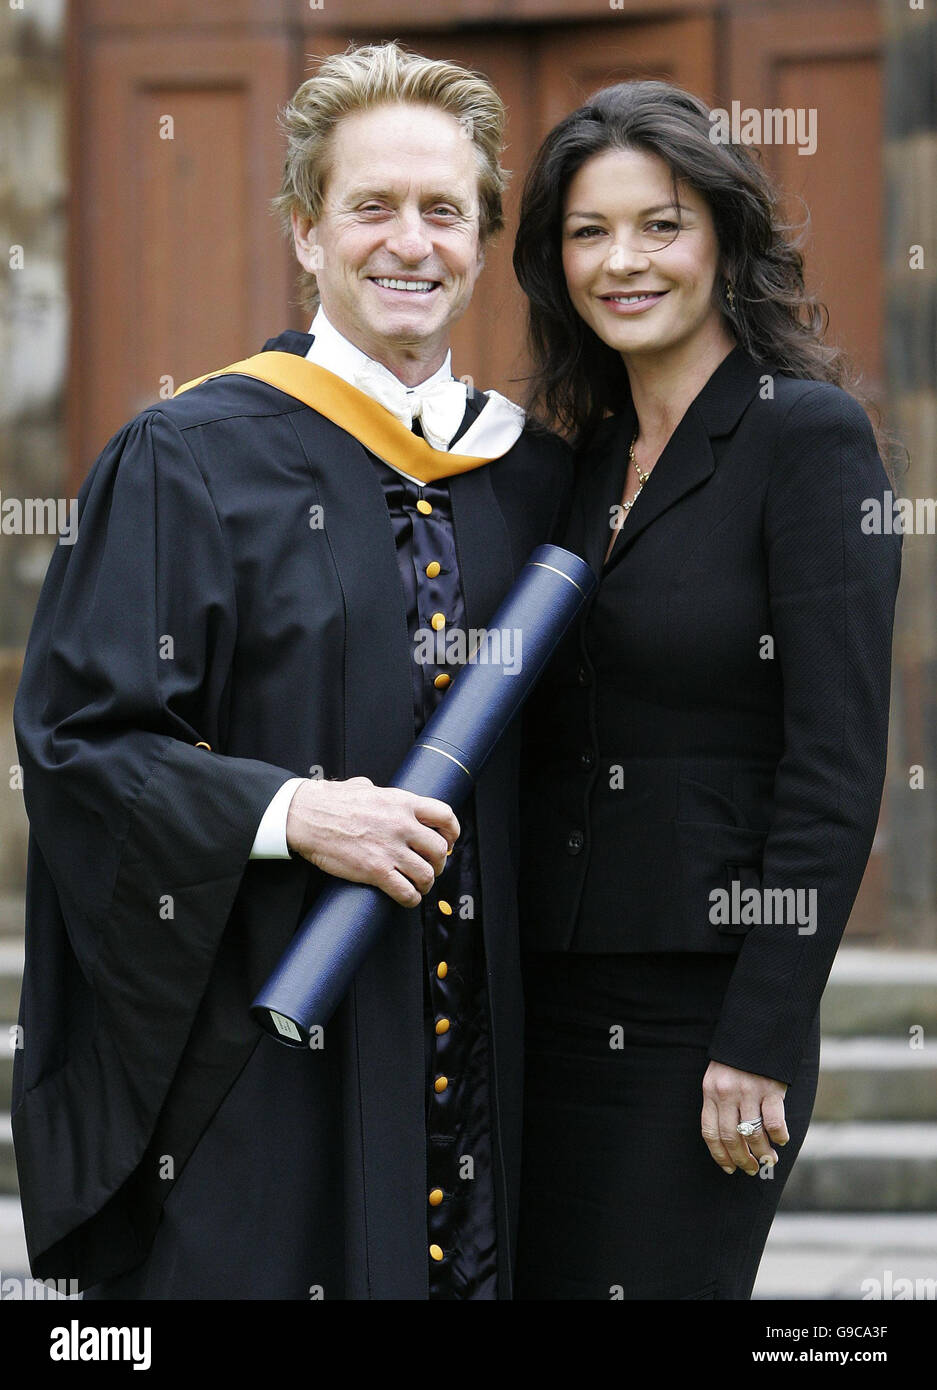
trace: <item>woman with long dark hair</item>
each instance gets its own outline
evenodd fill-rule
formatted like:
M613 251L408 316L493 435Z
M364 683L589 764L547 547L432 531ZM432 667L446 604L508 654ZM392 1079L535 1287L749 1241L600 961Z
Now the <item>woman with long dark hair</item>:
M564 543L592 561L602 580L579 630L563 644L528 717L522 887L528 1050L524 1173L517 1284L519 1298L748 1299L778 1201L810 1120L818 1077L819 1002L870 852L884 783L893 613L900 568L900 538L863 529L863 502L891 485L842 355L822 341L823 311L805 289L801 255L785 236L770 180L745 148L715 142L706 104L670 84L638 80L605 89L547 135L526 183L514 263L529 302L534 402L578 444L578 482Z

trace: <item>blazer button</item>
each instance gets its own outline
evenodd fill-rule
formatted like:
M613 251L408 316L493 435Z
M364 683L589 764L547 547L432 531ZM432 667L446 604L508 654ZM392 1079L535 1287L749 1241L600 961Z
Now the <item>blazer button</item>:
M585 665L580 664L577 674L577 679L580 686L585 686L589 684L589 675Z
M583 770L591 770L595 760L593 751L590 749L584 749L580 755L580 765Z
M576 829L569 834L566 843L567 852L572 855L580 853L584 844L584 833Z

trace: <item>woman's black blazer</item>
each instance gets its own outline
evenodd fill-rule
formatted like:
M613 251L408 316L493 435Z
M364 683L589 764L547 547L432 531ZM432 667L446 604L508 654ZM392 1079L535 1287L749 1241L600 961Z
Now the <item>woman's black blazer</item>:
M866 414L851 396L831 384L788 378L757 364L738 346L723 361L687 410L620 530L607 567L602 568L613 508L621 499L635 417L632 406L605 422L581 463L564 543L602 571L601 583L580 627L563 642L527 713L523 786L522 920L526 949L586 952L736 952L738 957L710 1053L717 1061L789 1082L796 1070L869 855L879 812L886 760L892 627L900 569L901 536L865 532L863 500L883 497L889 486Z

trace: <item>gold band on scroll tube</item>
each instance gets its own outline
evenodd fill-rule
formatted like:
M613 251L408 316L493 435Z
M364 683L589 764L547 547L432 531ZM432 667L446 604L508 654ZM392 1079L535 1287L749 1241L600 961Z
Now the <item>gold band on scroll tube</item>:
M414 746L425 748L447 758L452 761L463 770L471 780L472 775L469 769L457 759L450 754L432 745L423 743L419 743Z
M544 568L550 570L566 580L576 588L579 593L584 593L584 590L567 574L551 565L545 564L542 562L531 561L530 564L534 566Z

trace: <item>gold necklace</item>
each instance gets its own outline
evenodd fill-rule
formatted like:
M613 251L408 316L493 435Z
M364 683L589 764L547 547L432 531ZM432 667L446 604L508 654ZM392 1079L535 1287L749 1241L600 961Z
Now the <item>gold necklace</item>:
M649 479L650 473L643 473L635 458L635 448L638 435L637 430L632 439L629 449L629 464L634 466L637 475L639 479L639 485L632 499L628 501L622 501L622 507L624 511L629 511L633 505L645 485Z

